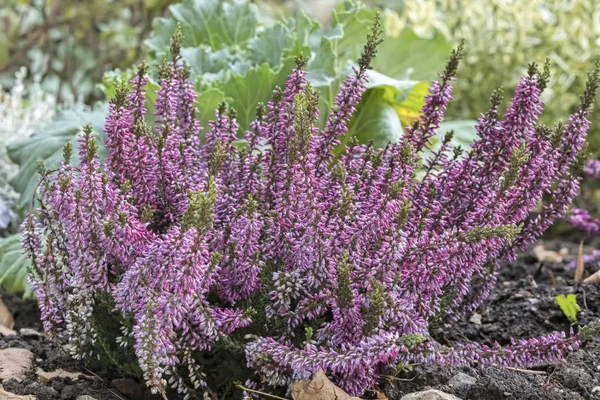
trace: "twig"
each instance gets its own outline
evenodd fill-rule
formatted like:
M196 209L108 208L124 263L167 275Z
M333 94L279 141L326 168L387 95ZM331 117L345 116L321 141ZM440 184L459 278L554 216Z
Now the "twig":
M121 400L125 400L124 398L120 396L115 392L112 389L108 388L107 389L108 391L116 397Z
M380 376L386 379L395 380L405 382L409 382L413 381L416 377L416 375L412 378L408 379L400 378L394 376L388 375L382 375Z
M237 387L245 391L249 392L254 393L268 397L280 400L288 400L288 399L271 394L252 389L246 387L240 384L237 385Z
M530 374L539 375L545 375L548 374L544 371L529 370L525 369L510 367L504 367L507 369L512 371Z

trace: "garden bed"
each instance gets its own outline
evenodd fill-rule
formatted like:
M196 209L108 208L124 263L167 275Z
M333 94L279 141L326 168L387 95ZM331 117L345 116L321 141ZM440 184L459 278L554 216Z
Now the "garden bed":
M518 261L503 266L497 285L483 308L469 318L455 324L443 326L432 332L441 343L448 344L472 341L489 344L497 341L502 345L509 344L511 337L516 339L542 335L558 330L568 330L569 322L555 302L554 295L574 293L582 309L578 316L578 323L585 324L600 316L600 286L592 284L581 285L572 281L574 270L567 265L577 254L577 245L572 242L554 241L543 242L544 249L551 251L569 250L562 261L540 261L532 250L519 257ZM381 390L391 399L399 399L405 394L432 387L465 399L600 399L600 341L586 344L563 362L553 366L545 366L525 371L495 368L448 368L415 366L412 371L405 372L395 379L389 378ZM113 382L107 370L96 375L71 359L66 352L42 337L18 335L0 338L0 349L11 347L28 349L34 353L32 373L22 382L10 381L1 383L7 391L22 395L33 394L39 399L74 399L82 395L89 395L98 400L123 398L144 399L152 397L142 387L130 381L118 380ZM35 303L6 295L4 300L15 316L15 329L28 328L41 330ZM81 379L56 378L46 383L40 382L35 372L38 367L48 372L60 369L82 373ZM119 391L116 387L129 392L128 396Z

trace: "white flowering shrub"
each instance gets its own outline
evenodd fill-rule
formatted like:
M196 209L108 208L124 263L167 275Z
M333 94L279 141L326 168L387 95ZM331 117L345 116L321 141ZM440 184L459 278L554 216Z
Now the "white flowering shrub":
M54 96L46 93L42 90L37 79L26 89L24 83L28 71L23 67L15 75L15 83L9 91L4 91L0 86L0 228L5 230L13 216L12 205L18 196L9 184L9 180L17 173L18 167L9 160L6 150L6 145L28 137L32 132L45 126L51 122L56 110L56 100Z

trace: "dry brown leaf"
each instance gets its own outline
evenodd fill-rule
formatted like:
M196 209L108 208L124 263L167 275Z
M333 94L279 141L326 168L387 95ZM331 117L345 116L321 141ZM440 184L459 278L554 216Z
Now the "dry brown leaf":
M579 282L582 280L584 271L583 252L583 241L581 241L579 247L576 262L575 279L574 277L575 282Z
M548 250L542 245L538 245L533 248L533 252L536 257L541 261L558 262L562 262L565 256L570 251L566 248L561 248L558 252L553 250Z
M292 400L360 400L359 398L350 396L341 389L332 383L326 376L323 371L316 372L311 380L301 380L292 384L291 390Z
M2 300L0 297L0 325L1 325L9 329L13 329L14 327L14 319L11 313L8 308Z
M22 395L24 396L19 395L9 392L5 391L1 384L0 387L0 400L36 400L36 397L32 395Z
M36 369L36 374L41 382L45 382L46 383L50 381L55 378L65 378L67 377L74 381L79 380L83 374L79 373L70 372L60 369L51 372L47 372L40 368Z
M0 325L0 336L7 336L16 335L17 333L17 332L2 325Z
M600 283L600 270L599 270L585 279L584 279L583 283Z
M0 350L0 381L4 380L13 379L20 381L26 377L31 367L33 357L33 353L27 349L17 348L9 348Z
M380 392L376 392L376 399L379 400L388 400L388 398L385 394Z

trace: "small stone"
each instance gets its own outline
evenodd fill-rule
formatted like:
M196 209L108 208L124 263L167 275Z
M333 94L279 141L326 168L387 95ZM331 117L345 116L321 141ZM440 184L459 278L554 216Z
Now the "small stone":
M473 313L470 318L469 321L474 324L477 325L481 325L482 323L482 318L481 314L477 313Z
M115 379L111 381L111 385L124 395L131 400L144 400L144 390L140 384L134 380L130 379Z
M14 379L20 382L25 378L32 365L33 353L27 349L17 348L9 348L0 350L0 381Z
M0 399L3 400L36 400L36 397L31 395L18 395L14 393L8 391L4 389L2 385L0 385Z
M33 329L29 328L23 328L19 330L19 333L22 337L27 338L40 338L44 336L43 334Z
M60 394L56 390L51 387L43 385L42 385L36 390L35 394L38 400L50 400L55 399L60 397Z
M600 391L600 386L596 386L592 388L591 392L594 393L599 393Z
M68 385L63 388L61 392L61 399L64 400L73 400L82 395L86 392L87 389L85 384L77 384L75 385Z
M533 296L531 292L530 292L526 290L522 289L517 292L517 294L513 297L518 298L530 298Z
M51 381L51 387L56 390L56 391L61 392L62 390L66 385L63 381L59 379L56 379Z
M527 300L530 304L534 305L540 303L540 300L536 298L528 298Z
M511 397L512 395L512 393L510 392L505 392L502 394L506 397Z
M449 381L448 384L455 389L455 390L460 396L465 397L466 395L476 383L477 379L466 374L461 372L452 377Z
M81 395L83 396L79 396L75 399L78 400L97 400L93 397L88 395Z
M437 390L433 389L429 389L429 390L411 393L404 396L399 400L460 400L460 398L450 394Z

